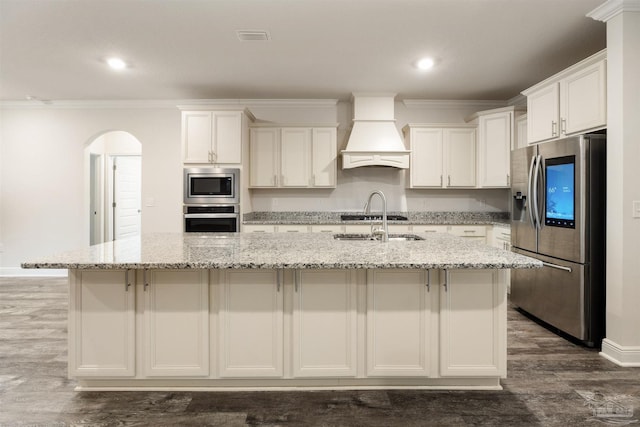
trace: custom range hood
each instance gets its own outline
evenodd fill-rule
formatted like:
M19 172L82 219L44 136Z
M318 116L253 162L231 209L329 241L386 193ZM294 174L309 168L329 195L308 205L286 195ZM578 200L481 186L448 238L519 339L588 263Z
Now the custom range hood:
M394 115L394 100L395 94L379 94L353 93L353 126L345 149L341 152L343 159L343 169L367 166L387 166L399 168L409 168L409 151L405 146L401 136L396 127Z

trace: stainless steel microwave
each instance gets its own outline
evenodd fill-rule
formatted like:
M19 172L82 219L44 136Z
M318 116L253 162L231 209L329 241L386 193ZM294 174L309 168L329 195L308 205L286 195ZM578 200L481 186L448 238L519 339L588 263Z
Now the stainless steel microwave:
M184 168L184 205L235 204L239 204L239 182L240 170L233 168Z

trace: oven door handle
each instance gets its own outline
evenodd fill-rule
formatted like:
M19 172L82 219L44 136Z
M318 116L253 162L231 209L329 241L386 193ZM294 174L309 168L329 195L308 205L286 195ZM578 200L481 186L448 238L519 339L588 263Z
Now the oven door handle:
M237 218L240 216L237 214L217 214L205 213L201 213L199 214L184 214L184 217L188 219L195 219L220 218L222 219L227 218Z

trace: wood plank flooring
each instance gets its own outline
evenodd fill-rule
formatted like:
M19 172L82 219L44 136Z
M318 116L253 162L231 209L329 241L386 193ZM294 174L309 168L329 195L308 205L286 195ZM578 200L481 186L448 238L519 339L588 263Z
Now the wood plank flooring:
M513 309L508 310L508 378L503 381L504 391L425 391L403 390L267 392L74 392L74 382L66 377L67 344L66 340L68 292L66 278L0 278L0 426L247 426L522 426L640 425L640 368L621 368L599 356L597 351L572 344L541 327Z

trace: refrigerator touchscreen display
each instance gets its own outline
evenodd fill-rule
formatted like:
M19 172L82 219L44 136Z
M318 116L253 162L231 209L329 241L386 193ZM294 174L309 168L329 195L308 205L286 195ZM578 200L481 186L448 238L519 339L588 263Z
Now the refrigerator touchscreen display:
M558 227L575 228L575 156L567 156L569 157L547 159L545 164L546 187L545 192L545 225Z

